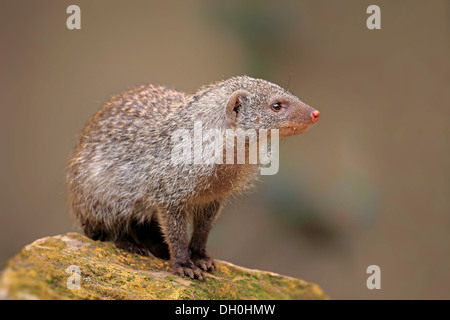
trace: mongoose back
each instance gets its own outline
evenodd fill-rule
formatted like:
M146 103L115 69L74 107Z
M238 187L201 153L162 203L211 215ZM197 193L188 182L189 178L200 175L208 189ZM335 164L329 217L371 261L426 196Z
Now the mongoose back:
M197 123L201 123L203 131L213 129L223 132L231 129L254 130L258 133L260 129L278 129L281 138L298 134L306 130L318 120L320 113L289 92L270 82L245 76L239 76L203 87L194 94L186 94L162 86L142 85L111 98L90 120L84 128L68 165L66 178L70 208L86 235L94 240L111 241L121 248L137 253L170 260L173 270L177 275L203 279L205 271L215 271L216 264L206 251L206 244L209 233L227 198L250 188L258 172L259 164L214 161L209 163L194 161L174 161L174 131L181 129L191 133ZM193 142L192 153L206 144L207 140L200 140L200 146L191 137L185 137L185 142ZM192 237L188 239L187 225L191 220L193 224ZM218 152L216 156L225 159L225 155ZM250 141L244 145L248 153Z

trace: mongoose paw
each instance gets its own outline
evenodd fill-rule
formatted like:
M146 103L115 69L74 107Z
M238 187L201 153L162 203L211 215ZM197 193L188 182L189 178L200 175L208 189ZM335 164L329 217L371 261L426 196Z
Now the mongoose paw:
M204 275L202 271L191 262L187 263L174 263L173 269L174 271L178 276L185 277L187 276L193 279L197 279L202 280L204 279Z
M209 271L213 272L217 270L217 266L213 258L208 256L194 256L192 257L191 258L192 262L198 267L204 271Z

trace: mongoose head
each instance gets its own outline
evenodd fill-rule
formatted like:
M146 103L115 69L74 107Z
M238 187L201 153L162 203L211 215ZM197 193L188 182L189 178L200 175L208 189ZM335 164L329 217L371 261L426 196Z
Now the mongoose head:
M232 127L246 129L279 129L279 133L280 137L286 137L296 135L302 133L318 121L320 115L319 111L306 104L297 97L286 90L277 85L261 79L256 79L245 76L228 79L232 85L233 91L228 100L225 111L227 120Z

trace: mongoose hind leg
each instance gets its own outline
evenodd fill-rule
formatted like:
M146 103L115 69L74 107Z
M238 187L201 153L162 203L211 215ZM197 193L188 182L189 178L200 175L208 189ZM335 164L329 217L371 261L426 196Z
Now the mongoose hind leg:
M143 247L147 249L151 252L153 256L165 260L170 260L170 255L169 248L167 244L164 239L163 233L159 224L155 216L149 222L145 222L132 225L133 238Z
M119 248L123 249L129 252L139 254L145 256L150 256L152 255L151 251L147 248L137 243L132 239L128 237L123 237L114 241L115 245Z
M193 234L189 245L191 261L204 271L215 271L217 268L215 261L206 251L206 245L209 233L221 210L221 205L219 201L214 201L204 206L195 208L194 215Z
M122 233L122 235L114 241L117 246L130 252L148 256L152 255L158 258L166 260L170 259L169 247L165 242L160 226L155 217L154 217L149 221L145 221L143 222L135 220L131 221L127 229L126 233Z
M137 253L146 256L152 255L151 254L150 250L144 246L141 245L133 239L133 237L128 234L125 234L122 232L118 234L111 234L102 228L91 223L85 222L82 225L83 230L87 237L97 241L112 241L117 247L125 250L132 253Z

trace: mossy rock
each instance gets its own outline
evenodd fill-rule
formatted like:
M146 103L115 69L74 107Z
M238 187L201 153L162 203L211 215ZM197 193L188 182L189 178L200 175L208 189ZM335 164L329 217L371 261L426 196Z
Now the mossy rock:
M28 245L9 261L0 278L0 299L174 299L328 299L323 291L315 284L265 271L253 270L236 266L226 262L218 261L218 269L214 274L208 273L204 281L178 277L171 273L169 262L160 259L132 254L117 248L113 243L94 241L77 233L42 238ZM80 282L75 282L77 276Z

